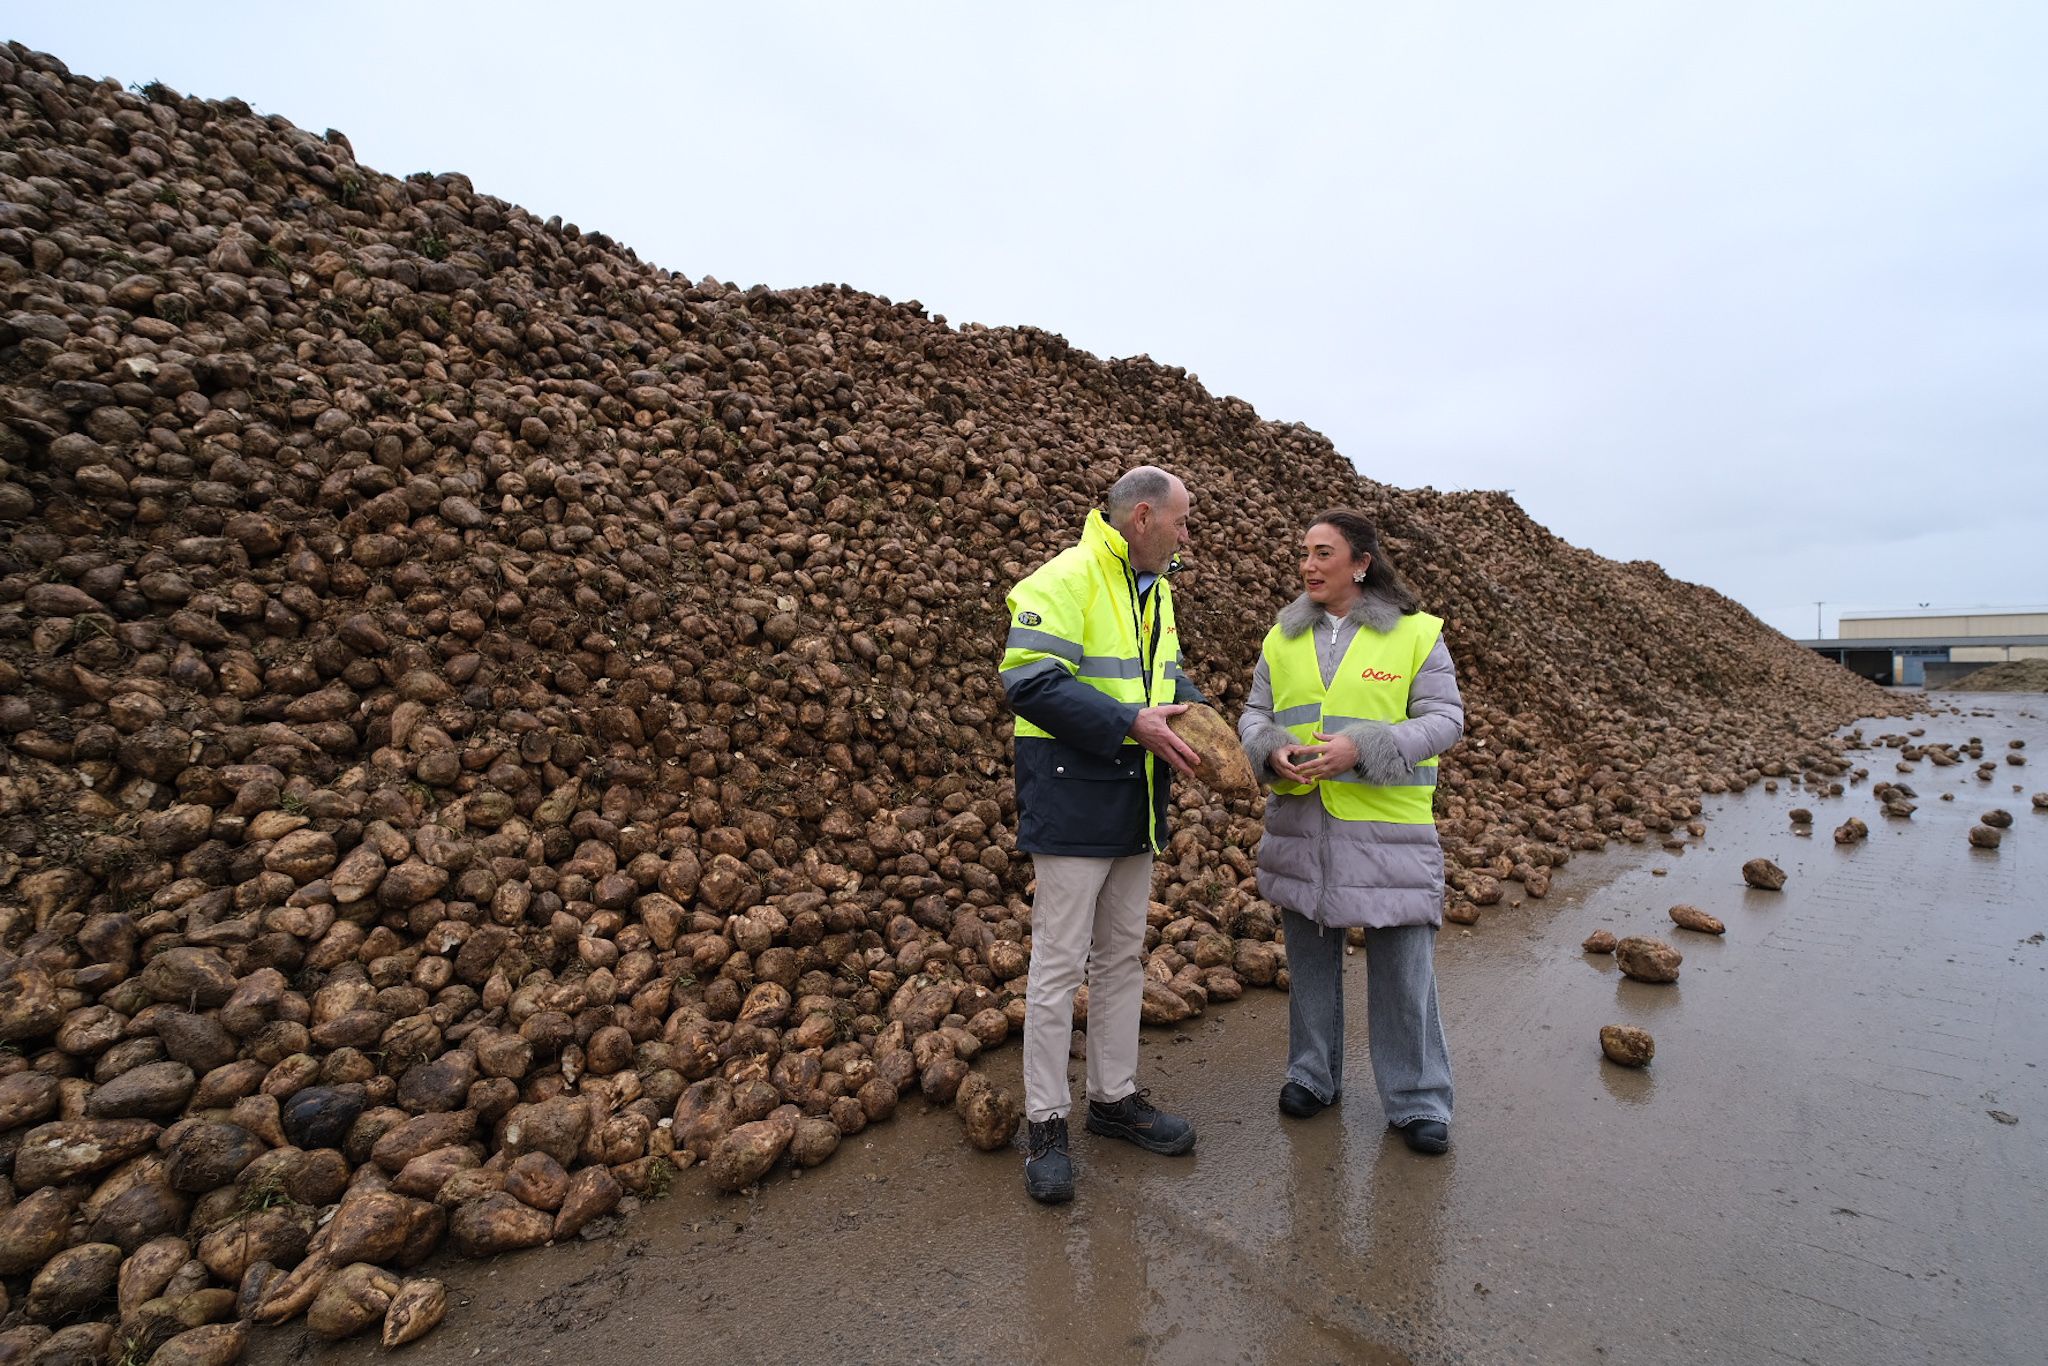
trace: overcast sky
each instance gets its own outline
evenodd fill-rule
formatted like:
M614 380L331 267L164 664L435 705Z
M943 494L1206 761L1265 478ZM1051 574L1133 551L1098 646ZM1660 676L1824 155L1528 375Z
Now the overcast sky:
M1263 416L1318 427L1371 478L1408 486L1509 488L1535 517L1572 542L1718 588L1795 637L1846 608L2048 604L2048 4L2014 3L1716 3L970 4L460 5L109 4L13 6L5 31L84 73L246 101L310 129L341 128L363 162L391 174L459 169L484 191L617 237L665 267L749 285L843 282L967 321L1043 326L1104 357L1146 353L1252 402Z

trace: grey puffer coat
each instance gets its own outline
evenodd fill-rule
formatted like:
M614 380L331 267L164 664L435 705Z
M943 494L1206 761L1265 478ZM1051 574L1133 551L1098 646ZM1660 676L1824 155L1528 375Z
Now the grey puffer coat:
M1317 792L1292 796L1269 794L1258 862L1259 891L1267 899L1331 928L1441 925L1444 878L1441 846L1434 825L1342 821L1330 815ZM1407 720L1395 723L1364 721L1345 724L1337 731L1353 739L1359 751L1358 773L1369 783L1392 784L1415 774L1419 762L1447 751L1463 734L1464 712L1452 659L1440 639L1409 688ZM1326 615L1304 595L1281 611L1279 626L1289 639L1313 628L1323 680L1327 686L1359 629L1390 631L1401 618L1399 605L1377 594L1367 594L1353 608L1333 636ZM1274 718L1269 670L1262 654L1238 731L1254 770L1267 785L1277 780L1268 762L1275 751L1296 741Z

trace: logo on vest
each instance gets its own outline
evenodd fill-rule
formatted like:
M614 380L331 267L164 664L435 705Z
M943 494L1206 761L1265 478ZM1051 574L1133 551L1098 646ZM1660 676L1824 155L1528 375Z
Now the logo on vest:
M1032 627L1041 624L1042 618L1034 612L1027 610L1019 614L1018 621L1021 626Z
M1389 673L1373 668L1367 668L1359 676L1364 680L1370 682L1391 682L1400 681L1405 675Z

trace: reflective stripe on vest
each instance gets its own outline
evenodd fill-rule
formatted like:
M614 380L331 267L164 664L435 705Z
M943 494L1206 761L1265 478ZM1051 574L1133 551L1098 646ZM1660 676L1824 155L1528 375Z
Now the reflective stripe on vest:
M1405 615L1391 632L1381 633L1365 626L1357 631L1326 690L1323 684L1313 628L1289 639L1275 625L1261 647L1269 669L1275 718L1299 744L1316 744L1316 732L1335 733L1333 727L1355 719L1393 723L1407 719L1409 693L1414 679L1440 637L1443 619L1422 612ZM1326 810L1337 819L1423 825L1433 821L1432 792L1436 782L1437 760L1432 757L1415 766L1414 774L1401 785L1385 786L1368 783L1353 772L1312 785L1278 781L1272 789L1280 795L1303 795L1318 787Z

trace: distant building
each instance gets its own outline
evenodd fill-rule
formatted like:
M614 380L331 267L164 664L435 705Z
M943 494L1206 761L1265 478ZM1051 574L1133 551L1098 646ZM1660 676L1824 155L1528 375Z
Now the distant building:
M2013 659L2048 658L2048 610L2009 610L1962 612L1943 610L1842 613L1836 638L1799 641L1865 677L1889 686L1941 686L1989 663Z

